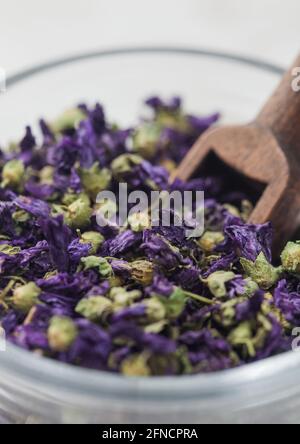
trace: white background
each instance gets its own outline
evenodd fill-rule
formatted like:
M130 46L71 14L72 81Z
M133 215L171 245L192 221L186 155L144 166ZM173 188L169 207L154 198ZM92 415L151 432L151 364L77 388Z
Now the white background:
M87 50L136 44L165 44L198 46L225 50L257 57L287 66L300 48L300 0L132 0L5 0L0 0L0 65L9 73L38 62L67 54Z

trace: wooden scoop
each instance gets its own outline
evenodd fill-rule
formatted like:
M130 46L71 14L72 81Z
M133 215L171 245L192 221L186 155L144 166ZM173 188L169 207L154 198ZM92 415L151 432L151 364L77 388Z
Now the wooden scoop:
M215 154L221 161L246 178L265 185L264 190L255 207L249 219L249 223L260 224L270 220L275 228L274 251L278 252L283 245L294 233L299 226L300 217L300 92L295 91L296 78L294 68L300 67L300 54L292 68L286 72L278 88L263 108L254 122L244 126L231 126L209 130L200 137L183 160L173 176L183 180L188 180L194 175L211 153Z

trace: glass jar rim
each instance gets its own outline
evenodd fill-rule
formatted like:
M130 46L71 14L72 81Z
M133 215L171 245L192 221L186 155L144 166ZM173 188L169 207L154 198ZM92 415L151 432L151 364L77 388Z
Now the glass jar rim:
M195 57L205 57L219 59L235 63L239 63L257 68L261 70L280 75L284 73L284 68L275 64L257 58L239 55L233 53L214 50L204 48L172 46L137 46L133 47L127 47L107 49L85 52L78 54L74 54L40 63L30 67L14 73L7 78L7 86L10 87L16 84L40 73L74 63L100 58L104 58L133 55L160 54L173 55L183 55Z

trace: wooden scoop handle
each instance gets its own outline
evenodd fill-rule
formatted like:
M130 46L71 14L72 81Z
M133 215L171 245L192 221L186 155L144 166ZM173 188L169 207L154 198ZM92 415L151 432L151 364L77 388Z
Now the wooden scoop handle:
M257 125L270 129L283 149L290 151L300 159L300 54L293 65L286 73L277 89L263 108L256 120Z

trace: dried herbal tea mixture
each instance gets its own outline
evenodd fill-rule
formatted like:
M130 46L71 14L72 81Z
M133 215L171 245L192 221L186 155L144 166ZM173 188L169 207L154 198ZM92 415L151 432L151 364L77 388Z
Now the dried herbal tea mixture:
M101 105L91 109L84 105L67 112L54 123L39 122L43 141L39 144L29 127L20 143L1 153L0 222L0 320L9 341L23 348L47 357L78 366L121 373L128 376L177 375L216 371L242 365L283 352L291 348L292 328L300 325L300 243L290 242L283 251L280 266L273 266L271 257L272 229L270 225L247 225L245 221L251 210L250 198L238 190L226 191L221 177L202 177L187 183L177 182L171 186L173 190L205 190L205 231L200 239L188 239L181 227L150 227L148 218L129 218L127 227L121 229L112 224L101 229L96 220L96 196L100 190L116 190L119 182L127 182L130 190L139 189L149 193L153 190L169 190L168 177L199 135L218 120L218 114L203 118L185 114L179 99L175 98L166 103L155 97L147 101L153 116L140 121L134 129L123 130L107 122Z

